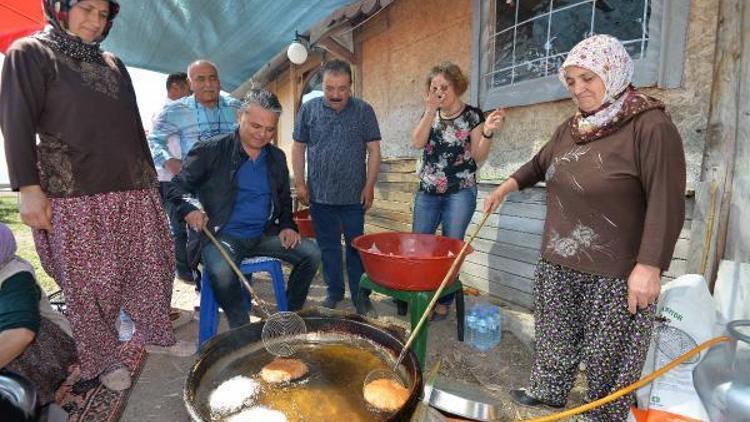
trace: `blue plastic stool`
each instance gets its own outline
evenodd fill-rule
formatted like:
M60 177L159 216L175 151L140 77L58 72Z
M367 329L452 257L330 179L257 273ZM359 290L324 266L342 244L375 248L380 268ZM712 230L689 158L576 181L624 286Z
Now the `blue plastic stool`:
M252 273L259 272L266 272L270 274L272 279L274 292L276 298L277 308L280 311L287 311L288 307L285 290L285 284L280 260L268 257L255 257L244 260L239 267L243 274L249 275L248 280L250 280ZM219 318L219 308L210 285L208 271L204 269L201 281L199 321L199 328L198 345L199 347L206 341L216 334ZM249 294L243 285L242 290L244 292L243 299L245 308L250 309Z

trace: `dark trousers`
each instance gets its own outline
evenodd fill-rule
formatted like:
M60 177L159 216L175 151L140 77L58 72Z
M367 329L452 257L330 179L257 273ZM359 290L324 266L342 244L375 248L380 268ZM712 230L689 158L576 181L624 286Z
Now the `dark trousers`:
M166 200L165 196L166 190L166 186L171 182L160 182L160 193L165 211L169 220L172 235L174 242L176 271L180 278L196 280L194 276L193 268L188 257L188 230L184 219L177 217L174 206Z
M289 249L284 249L278 236L263 236L252 238L239 238L220 233L218 239L238 266L244 259L256 256L265 256L277 258L294 265L287 284L286 293L289 310L294 311L301 309L305 302L311 282L320 263L320 252L314 242L304 237L296 247ZM234 272L213 243L209 243L202 250L204 269L208 274L213 292L218 304L225 312L230 328L235 328L249 323L249 317L243 302L243 286Z
M345 292L341 243L341 235L343 230L346 252L346 262L348 281L351 296L355 302L358 298L359 282L364 271L358 251L350 245L352 240L364 233L364 210L360 204L348 205L331 205L316 203L311 203L310 210L317 240L322 256L324 279L327 285L327 296L336 300L343 300ZM368 297L371 291L364 289L361 293L363 297Z

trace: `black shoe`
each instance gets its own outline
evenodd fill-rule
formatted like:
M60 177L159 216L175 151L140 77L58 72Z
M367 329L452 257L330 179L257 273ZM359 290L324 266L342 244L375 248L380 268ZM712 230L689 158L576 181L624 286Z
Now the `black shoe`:
M186 283L193 284L195 284L196 279L193 273L191 272L177 272L176 274L176 278Z
M358 315L365 316L372 318L377 318L378 316L377 312L376 312L372 303L369 298L365 297L355 302L355 308Z
M330 309L335 309L337 305L340 300L337 300L330 297L326 297L324 301L321 304L321 306Z
M510 395L513 400L518 404L525 406L533 407L546 406L553 408L563 408L564 404L556 405L558 404L551 404L537 399L528 395L525 388L519 389L514 389L510 391Z

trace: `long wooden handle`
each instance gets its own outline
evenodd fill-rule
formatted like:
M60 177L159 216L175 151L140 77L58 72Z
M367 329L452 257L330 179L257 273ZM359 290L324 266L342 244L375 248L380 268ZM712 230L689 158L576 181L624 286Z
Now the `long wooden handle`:
M406 353L410 347L440 296L445 287L451 279L453 275L473 240L474 240L492 212L486 212L478 226L477 226L469 239L463 246L455 258L450 268L438 288L435 292L431 300L417 324L412 331L397 360L394 366L394 371L396 371L404 358Z
M270 313L266 304L255 291L240 269L237 266L232 258L221 244L205 225L202 230L216 247L218 249L222 256L232 269L241 281L244 286L250 293L253 299L255 299L265 317L266 318L270 317Z

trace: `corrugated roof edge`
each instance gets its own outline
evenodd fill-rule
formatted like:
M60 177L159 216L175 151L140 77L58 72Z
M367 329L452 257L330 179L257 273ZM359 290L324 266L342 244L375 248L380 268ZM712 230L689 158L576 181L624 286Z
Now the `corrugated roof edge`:
M331 35L349 24L353 26L375 14L392 4L396 0L361 0L340 8L302 34L310 36L310 44L314 44L323 38ZM252 88L258 86L264 86L274 78L279 73L279 68L289 64L286 54L286 46L267 62L247 80L231 93L235 98L241 98Z

